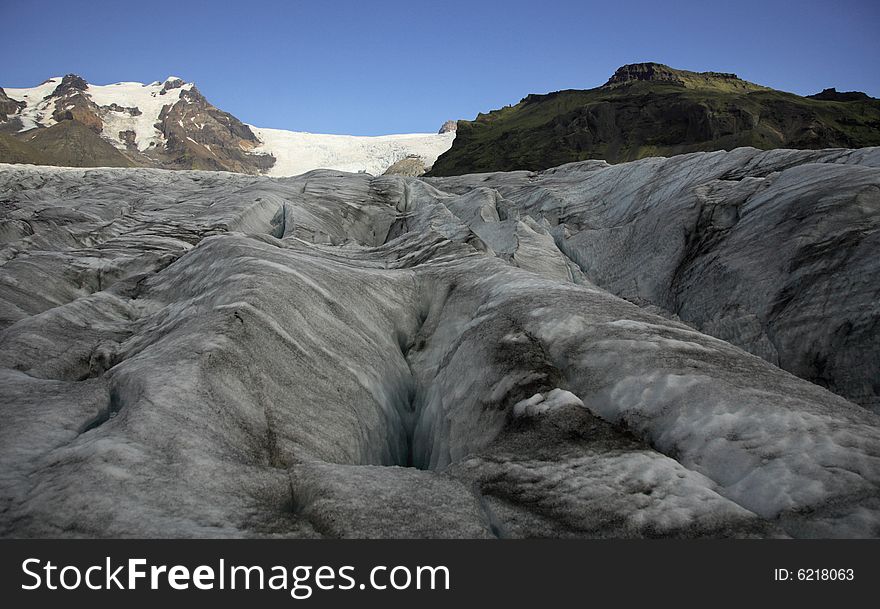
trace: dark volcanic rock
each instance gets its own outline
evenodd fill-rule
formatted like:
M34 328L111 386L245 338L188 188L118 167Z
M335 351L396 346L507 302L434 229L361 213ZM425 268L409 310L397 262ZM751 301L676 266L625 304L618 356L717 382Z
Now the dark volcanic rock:
M185 84L184 81L178 78L166 80L162 88L158 94L163 95L174 89L180 88Z
M695 78L701 78L743 82L734 73L710 72L698 73L674 69L659 63L648 62L632 64L621 66L603 86L607 87L639 81L646 82L653 82L670 83L684 87L689 80Z
M641 63L637 64L630 64L623 66L616 71L614 75L606 82L605 86L608 86L636 81L671 82L683 86L684 83L676 72L667 66L661 64L651 63Z
M59 97L84 91L88 88L88 83L81 77L75 74L68 74L62 78L61 82L50 95L53 97Z
M862 92L857 91L839 92L834 88L827 88L819 93L807 96L808 98L826 101L848 102L851 101L865 101L875 99Z
M127 147L131 148L136 146L136 140L135 142L136 135L134 131L131 130L119 131L119 138Z
M7 96L4 90L0 87L0 121L4 121L8 120L9 116L13 115L20 111L25 106L24 102L13 100Z
M270 155L254 155L247 153L260 143L249 127L230 114L215 107L193 86L190 90L180 90L178 101L162 109L158 126L167 142L161 156L173 167L232 171L254 174L268 170L276 160Z
M103 126L103 122L100 116L100 109L85 93L88 88L88 82L76 75L70 74L65 76L50 96L55 99L54 105L55 109L52 115L57 122L68 121L75 121L91 129L97 133L101 133Z
M124 107L119 105L115 103L113 103L108 106L103 107L106 109L115 112L123 112L131 116L139 116L143 114L140 109L136 107Z

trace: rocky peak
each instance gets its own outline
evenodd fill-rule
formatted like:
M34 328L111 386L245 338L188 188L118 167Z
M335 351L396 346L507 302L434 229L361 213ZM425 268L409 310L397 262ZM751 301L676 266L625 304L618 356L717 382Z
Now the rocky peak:
M63 77L61 83L56 87L51 96L56 97L60 97L70 93L81 92L86 90L89 85L83 78L75 74L68 74Z
M638 81L649 82L659 82L673 84L681 86L694 86L698 84L706 84L712 81L725 81L736 83L749 84L740 80L736 74L721 72L697 72L675 69L663 64L651 62L628 64L618 68L612 77L602 87L612 87Z
M633 81L659 81L681 83L681 79L675 70L666 65L649 62L643 63L627 64L617 69L610 79L606 82L604 86L611 86L617 84L621 84Z
M169 90L180 88L186 83L181 79L173 76L166 79L166 80L159 94L164 96Z
M839 92L834 88L827 88L819 93L805 96L809 98L824 101L841 101L845 102L852 101L868 100L873 99L865 93L859 91Z
M194 85L190 88L180 90L179 99L190 103L208 106L210 105L206 98L201 93Z
M458 121L456 120L446 120L441 127L438 132L440 134L457 131L457 127Z
M159 122L155 125L162 133L165 144L162 154L171 165L183 168L217 169L249 173L259 173L267 170L276 161L272 155L253 155L248 152L259 144L259 140L249 127L230 114L218 109L209 102L194 85L180 90L179 99L164 106L159 116ZM167 79L163 91L181 87L184 83L179 79Z
M99 134L102 130L103 124L98 106L93 102L85 92L90 85L81 77L74 74L69 74L63 77L62 81L51 94L50 98L57 98L54 104L55 109L52 115L55 121L60 122L72 120L81 123Z

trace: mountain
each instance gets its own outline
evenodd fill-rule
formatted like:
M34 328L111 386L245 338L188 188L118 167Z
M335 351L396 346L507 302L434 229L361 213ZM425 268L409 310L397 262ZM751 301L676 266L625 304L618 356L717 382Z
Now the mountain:
M456 138L450 150L441 155L428 175L443 176L475 172L543 169L578 160L601 159L614 163L652 156L666 156L696 151L731 150L737 147L815 149L834 147L854 148L880 145L880 101L858 92L838 93L832 88L809 98L779 91L742 80L734 74L714 72L700 73L675 69L655 62L622 66L603 86L587 90L565 90L542 95L529 95L515 105L479 115L472 121L458 121Z
M131 166L176 169L220 170L251 174L289 176L320 168L381 173L395 163L411 155L418 156L428 168L450 145L456 134L452 131L435 134L413 134L365 137L315 134L253 127L212 105L193 84L174 77L148 84L125 82L102 86L90 84L77 75L72 74L59 78L51 78L36 87L21 89L0 89L0 162L77 166Z
M507 537L511 538L682 537L880 537L880 346L876 340L880 319L880 149L806 151L741 149L615 164L587 160L539 172L512 172L425 179L319 170L285 180L223 172L0 166L0 473L0 537Z

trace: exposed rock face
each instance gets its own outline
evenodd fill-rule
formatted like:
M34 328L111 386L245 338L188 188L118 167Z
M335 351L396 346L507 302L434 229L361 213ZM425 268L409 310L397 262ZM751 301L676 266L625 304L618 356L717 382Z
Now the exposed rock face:
M662 64L650 63L640 63L638 64L628 64L619 68L606 83L607 86L629 82L636 80L647 81L665 81L683 85L683 81L679 76L676 71Z
M177 89L182 88L185 83L182 79L176 78L168 78L165 82L159 94L164 95L173 89Z
M454 120L447 120L441 127L438 132L440 134L452 132L456 131L457 127L458 121Z
M16 114L25 104L21 102L12 99L7 96L4 90L0 87L0 121L4 121L8 120L9 116Z
M63 121L72 120L84 125L97 133L101 133L103 126L103 122L100 117L100 108L85 94L89 85L83 78L74 74L67 74L52 93L50 97L54 103L54 110L51 117L58 123Z
M818 152L740 150L610 166L600 162L578 163L538 174L523 172L433 180L320 171L284 180L217 173L3 167L0 188L4 193L0 279L0 369L4 423L0 428L0 531L6 536L577 537L602 536L879 536L880 525L880 416L727 343L614 296L598 284L700 323L731 329L728 336L748 343L748 315L771 322L776 353L825 345L829 327L847 319L853 327L836 345L845 353L854 339L866 358L877 358L877 346L859 343L863 326L877 323L877 266L876 251L878 150Z
M821 94L812 98L781 92L739 79L735 74L679 70L655 63L624 65L603 86L588 90L565 90L542 95L529 95L515 105L479 115L474 121L458 121L457 135L450 150L438 158L428 174L442 176L491 171L539 170L578 160L596 159L616 163L654 156L667 156L698 151L731 150L738 147L817 149L835 147L853 148L880 145L880 100L849 95Z
M124 107L119 105L115 103L106 106L106 109L113 112L124 113L130 116L134 117L142 115L142 113L139 108L135 107ZM134 133L134 131L128 130L124 131Z
M662 64L649 62L624 65L616 71L604 86L607 87L639 81L672 83L681 86L687 86L689 80L695 78L715 79L742 82L745 89L750 83L743 82L734 73L706 72L700 73L674 69Z
M83 78L75 74L68 74L62 78L61 82L51 94L54 97L60 97L68 95L74 95L87 90L89 85Z
M124 130L119 132L119 137L120 141L124 143L128 148L136 148L136 133L132 130Z
M103 129L103 122L99 115L100 110L96 104L80 93L74 92L58 99L52 116L59 124L63 121L74 121L89 128L95 132L100 134Z
M159 117L159 127L165 140L165 146L162 155L173 167L233 171L244 173L259 173L267 170L276 162L272 155L253 155L248 153L260 143L251 129L233 116L214 107L194 86L193 87L179 92L179 100L172 105L165 107ZM162 92L178 90L183 84L179 80L169 81L173 85Z
M398 161L389 167L384 173L384 175L395 175L417 177L425 174L426 170L424 161L416 155L412 155Z
M827 88L819 93L807 96L808 98L826 101L840 101L844 102L855 101L865 101L875 99L862 92L857 91L843 92L839 92L834 88Z

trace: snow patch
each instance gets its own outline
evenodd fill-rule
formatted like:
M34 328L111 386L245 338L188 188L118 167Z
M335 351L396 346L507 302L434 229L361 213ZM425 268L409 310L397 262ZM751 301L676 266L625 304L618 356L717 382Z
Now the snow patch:
M159 121L159 116L164 105L172 105L179 100L179 91L191 90L194 85L190 83L185 84L179 89L173 89L160 96L164 83L153 83L146 85L136 82L122 82L105 86L89 85L87 92L95 103L100 106L108 106L114 103L122 107L136 107L142 113L138 116L131 116L125 112L106 112L102 117L104 124L102 135L115 143L119 148L124 148L124 143L119 140L119 131L134 130L136 147L141 151L164 143L161 132L153 126Z
M54 100L45 100L61 82L61 77L54 77L33 88L4 88L7 96L16 101L23 101L28 105L17 115L22 123L21 132L41 126L47 127L57 123L52 116L54 109Z

